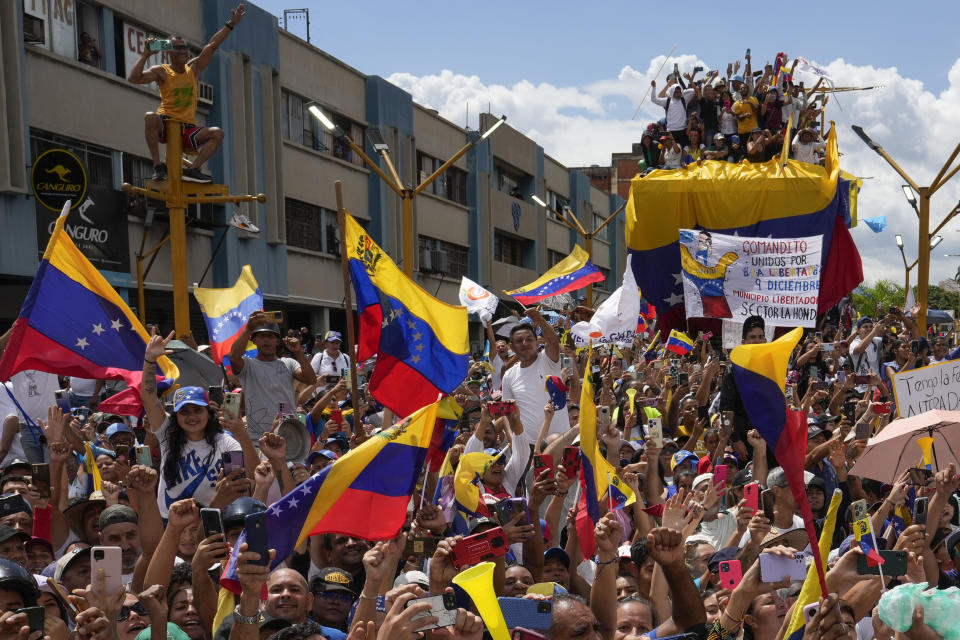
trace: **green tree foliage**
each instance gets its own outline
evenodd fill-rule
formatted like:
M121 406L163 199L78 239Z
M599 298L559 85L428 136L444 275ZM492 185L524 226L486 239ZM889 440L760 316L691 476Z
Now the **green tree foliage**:
M880 305L884 313L891 306L902 308L905 300L904 293L904 288L898 285L891 280L880 280L872 285L862 284L853 291L853 306L861 315L872 316L876 315L876 307Z
M955 292L951 292L937 285L930 285L928 292L928 308L943 310L957 310L958 306L958 297Z

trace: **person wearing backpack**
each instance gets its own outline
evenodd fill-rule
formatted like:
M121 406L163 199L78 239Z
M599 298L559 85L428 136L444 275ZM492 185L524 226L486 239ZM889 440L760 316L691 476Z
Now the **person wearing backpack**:
M689 144L686 131L687 125L687 108L695 96L695 90L691 88L684 89L672 78L668 83L666 88L662 91L660 96L654 96L650 99L656 104L664 108L666 115L666 128L672 135L674 140L682 147ZM656 88L656 81L651 81L652 93ZM669 93L669 97L662 96Z

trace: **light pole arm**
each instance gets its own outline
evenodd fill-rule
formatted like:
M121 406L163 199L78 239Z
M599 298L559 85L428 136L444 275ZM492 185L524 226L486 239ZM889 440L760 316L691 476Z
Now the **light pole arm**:
M899 166L886 152L881 146L871 139L861 127L853 124L852 128L865 144L883 158L918 194L920 192L920 188Z
M903 247L899 247L905 269L908 269L907 261Z
M930 194L937 190L953 177L960 169L960 165L957 165L941 180L931 189Z
M627 202L625 202L619 207L597 227L593 231L590 235L595 236L625 208Z
M943 227L948 222L960 211L960 204L954 207L954 208L943 220L938 226L938 227L931 232L931 237L936 235Z
M958 144L930 185L928 193L931 195L941 186L946 182L956 173L956 169L948 176L941 181L945 174L952 164L960 151L960 144Z
M422 191L428 186L466 153L475 143L469 142L459 150L414 189L414 197Z
M403 188L403 183L399 175L390 158L389 153L385 148L380 151L381 156L387 164L388 169L393 177L397 185Z
M352 150L356 152L373 171L393 190L399 195L402 195L403 185L398 182L396 183L382 170L376 162L375 162L354 142L350 136L344 133L341 139L345 141Z
M591 236L585 229L581 224L578 219L573 213L571 209L570 211L571 215L569 216L576 225L577 229L575 229L585 237Z

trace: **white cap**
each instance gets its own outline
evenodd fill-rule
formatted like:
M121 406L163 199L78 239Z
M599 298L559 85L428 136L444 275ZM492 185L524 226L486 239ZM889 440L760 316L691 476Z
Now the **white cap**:
M411 583L419 585L426 589L429 589L429 579L427 575L420 571L411 571L401 574L395 579L394 588Z
M695 488L702 482L709 480L712 481L714 476L712 472L708 473L704 473L699 475L695 477L692 487Z

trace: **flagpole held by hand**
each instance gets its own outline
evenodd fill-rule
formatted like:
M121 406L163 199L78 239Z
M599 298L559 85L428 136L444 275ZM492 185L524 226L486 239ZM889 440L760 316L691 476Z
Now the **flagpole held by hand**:
M351 389L351 401L354 411L354 417L353 434L362 425L362 418L359 414L360 406L356 371L358 371L356 360L357 353L353 317L353 307L348 260L349 260L346 229L346 211L344 207L342 188L342 181L336 180L335 185L337 208L337 218L340 237L340 253L344 294L344 305L346 313L348 355L349 359L348 365L351 371L349 378Z

